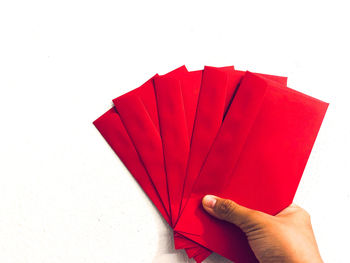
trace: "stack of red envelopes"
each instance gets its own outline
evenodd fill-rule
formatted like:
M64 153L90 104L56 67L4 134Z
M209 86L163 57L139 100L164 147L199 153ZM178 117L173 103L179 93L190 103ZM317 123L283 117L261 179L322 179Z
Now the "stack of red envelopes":
M287 87L287 78L278 76L239 71L231 67L216 68L206 66L203 70L190 72L183 66L164 75L156 75L139 87L113 100L114 106L95 121L94 124L128 169L168 223L174 230L175 249L184 249L189 257L201 262L213 252L220 254L235 262L249 263L257 261L244 235L239 228L210 216L202 209L201 200L205 194L211 194L231 199L244 206L274 215L291 204L326 111L329 104Z

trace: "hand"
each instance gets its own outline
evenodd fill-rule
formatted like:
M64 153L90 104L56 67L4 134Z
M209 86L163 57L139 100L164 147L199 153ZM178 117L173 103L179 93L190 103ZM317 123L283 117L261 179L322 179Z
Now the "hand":
M207 195L202 199L203 206L206 211L213 216L219 219L227 221L236 225L246 234L249 244L260 263L318 263L323 262L321 258L313 232L309 214L303 209L298 206L293 204L288 207L275 216L273 216L241 206L230 200L217 197L211 195Z

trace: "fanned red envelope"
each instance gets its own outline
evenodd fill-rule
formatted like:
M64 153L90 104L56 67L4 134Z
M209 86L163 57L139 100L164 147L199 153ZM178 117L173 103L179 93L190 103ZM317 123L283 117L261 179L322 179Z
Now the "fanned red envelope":
M93 123L135 178L165 219L174 230L174 242L176 250L184 248L189 257L201 263L213 251L237 262L257 262L242 232L234 226L211 217L204 212L200 204L201 198L206 194L213 194L232 199L245 206L269 213L274 215L291 203L328 105L318 100L285 87L288 78L283 77L237 71L232 67L217 68L207 67L202 71L190 72L183 66L162 76L156 75L138 88L113 100L115 107L109 110Z

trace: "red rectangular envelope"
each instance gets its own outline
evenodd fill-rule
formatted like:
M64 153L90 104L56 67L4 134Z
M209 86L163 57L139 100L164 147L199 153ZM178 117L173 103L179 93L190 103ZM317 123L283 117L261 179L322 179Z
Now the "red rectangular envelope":
M125 129L115 108L112 108L105 113L96 120L93 123L118 156L123 163L143 189L148 196L167 222L171 222L169 216L161 200L157 191L142 164L140 161L138 154L126 130Z

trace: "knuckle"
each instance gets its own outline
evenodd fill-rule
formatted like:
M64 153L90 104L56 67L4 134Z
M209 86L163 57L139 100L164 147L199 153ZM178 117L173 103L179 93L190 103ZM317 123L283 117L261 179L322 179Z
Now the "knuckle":
M230 218L234 213L235 209L235 205L229 200L221 200L223 201L219 202L216 208L216 211L221 217L226 218Z
M305 210L304 209L304 214L305 218L309 221L311 221L311 215Z
M311 217L309 213L304 209L303 208L299 208L299 209L296 215L298 215L298 219L299 218L305 222L311 223Z
M305 210L306 209L300 208L300 213L306 218L310 218L310 214Z

